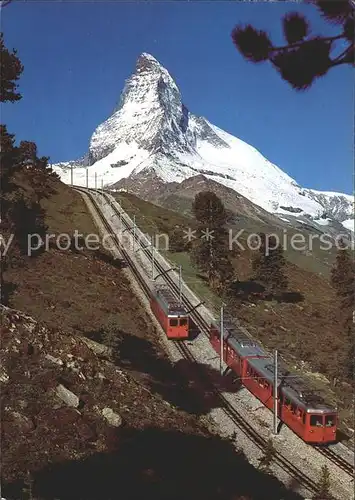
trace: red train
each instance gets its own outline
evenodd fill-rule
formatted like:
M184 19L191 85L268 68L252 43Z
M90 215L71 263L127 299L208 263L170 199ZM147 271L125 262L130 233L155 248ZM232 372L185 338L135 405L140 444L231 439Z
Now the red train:
M187 339L189 336L189 316L184 306L173 294L170 289L164 286L154 288L151 298L150 305L153 312L164 330L164 331L169 339Z
M290 372L283 364L279 362L278 371L278 417L283 422L307 443L314 444L328 444L336 441L336 437L338 418L337 409L327 405L323 399L312 391L301 377ZM227 320L224 324L223 331L223 358L228 367L236 373L246 388L268 408L273 410L274 402L273 394L274 378L274 359L262 349L258 343L252 340ZM167 286L161 286L154 289L151 296L151 308L169 339L188 339L190 322L188 312ZM211 345L220 356L220 330L218 326L211 324L209 338Z
M278 416L282 421L307 443L316 444L328 444L336 441L336 435L338 418L337 409L327 405L323 399L312 391L301 377L291 373L280 363L278 367L278 385L279 389L278 402ZM244 386L268 408L273 410L274 360L260 346L235 327L232 323L226 321L223 330L223 357L226 364L238 375ZM219 355L221 346L219 328L215 325L211 325L210 332L210 342Z

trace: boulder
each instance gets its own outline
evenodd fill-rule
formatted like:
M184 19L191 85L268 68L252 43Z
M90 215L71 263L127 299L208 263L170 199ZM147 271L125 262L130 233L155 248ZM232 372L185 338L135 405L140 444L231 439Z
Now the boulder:
M58 397L60 399L66 404L71 407L77 408L79 405L79 398L72 392L64 386L61 384L57 386L56 390L56 394Z
M101 412L103 416L109 424L115 427L120 427L122 424L122 419L120 415L116 413L110 408L106 407Z

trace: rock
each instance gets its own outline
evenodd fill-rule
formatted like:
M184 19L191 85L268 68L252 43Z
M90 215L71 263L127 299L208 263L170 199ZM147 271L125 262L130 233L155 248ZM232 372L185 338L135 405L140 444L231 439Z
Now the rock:
M46 353L45 358L48 360L54 363L59 365L63 365L63 361L59 358L57 358L49 354L47 354Z
M0 381L5 383L9 380L9 376L4 368L3 367L0 373Z
M115 427L118 427L122 425L122 419L120 415L116 413L110 408L106 407L101 412L103 416L109 424Z
M100 356L108 356L108 357L112 355L112 349L104 345L87 338L82 339L88 347L90 349L97 355Z
M32 420L26 417L18 412L14 412L13 411L12 416L16 425L21 432L27 432L33 429L34 427Z
M64 386L61 384L57 386L56 391L56 395L64 402L69 406L73 407L75 408L79 406L79 400L78 396L77 396Z

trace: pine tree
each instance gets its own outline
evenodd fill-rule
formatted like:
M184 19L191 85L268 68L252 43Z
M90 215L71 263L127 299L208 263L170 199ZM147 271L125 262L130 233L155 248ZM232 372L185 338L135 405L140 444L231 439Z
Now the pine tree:
M14 191L14 186L11 180L13 174L12 167L16 154L14 135L9 134L5 125L0 125L0 195L1 217L1 233L2 237L8 239L10 235L12 223L9 219L9 211L11 204L9 198L4 196L5 193L10 193ZM0 82L0 102L14 102L20 100L22 96L17 90L17 81L23 71L23 67L15 52L9 52L4 43L3 33L0 33L0 71L1 75ZM10 284L5 282L4 274L9 264L9 258L2 255L0 269L0 295L1 303L7 303L8 301Z
M276 245L276 241L274 237L268 237L268 246L267 243L267 237L264 233L260 233L259 235L261 243L258 253L254 259L252 264L254 273L254 279L264 284L268 293L273 292L280 292L286 290L288 283L284 270L286 263L283 250L281 245Z
M33 497L33 487L34 481L30 471L27 471L26 475L23 481L24 486L22 489L23 494L24 492L25 498L27 500L34 500Z
M270 474L270 467L274 459L276 452L276 451L273 444L273 439L269 438L266 443L266 444L263 456L259 459L259 468L265 472Z
M18 87L17 82L24 68L21 62L17 56L17 52L15 50L11 52L5 47L3 33L0 33L0 67L1 71L0 88L0 102L14 102L20 100L22 97L17 89Z
M15 145L14 135L9 133L5 125L0 125L0 177L1 189L0 194L1 216L1 236L7 241L11 234L15 236L9 252L1 259L0 282L1 303L8 303L8 289L10 284L5 282L4 275L9 266L16 262L20 254L27 254L27 234L36 233L43 237L47 228L44 221L45 214L40 204L41 200L52 193L50 178L56 176L48 165L48 157L37 157L37 147L33 142L22 141L19 146ZM0 34L0 61L1 67L0 102L16 102L22 97L17 88L17 82L24 68L15 52L10 53L4 44L3 34Z
M354 306L355 288L354 289L355 282L354 261L353 257L347 248L343 240L340 240L335 263L331 271L331 283L336 293L340 300L341 307L344 309Z
M227 214L224 206L220 198L214 193L210 191L202 191L196 195L192 207L193 212L196 219L203 228L210 228L214 229L223 226L227 223Z
M283 31L286 42L284 46L275 47L266 32L257 30L250 25L244 26L239 25L234 28L231 35L234 44L242 55L248 60L254 63L258 63L269 60L284 80L290 83L292 87L298 90L308 89L316 79L326 74L330 69L344 64L354 65L354 5L351 0L306 0L316 5L321 15L330 23L339 26L341 32L332 36L311 35L309 22L304 16L296 12L286 14L283 19ZM344 49L340 54L333 55L333 48L341 39Z
M106 321L101 331L101 340L104 345L112 350L112 358L114 362L118 357L119 352L118 349L119 343L120 345L119 329L117 326L117 320L113 317L109 317Z
M227 214L223 204L217 195L213 192L205 191L197 194L194 201L193 206L194 214L198 222L198 227L201 237L194 246L192 254L192 260L199 269L206 274L210 285L214 289L221 292L227 290L234 276L234 271L231 259L231 253L228 247L229 240L227 231L225 227L227 220Z
M170 232L169 237L169 251L177 253L182 252L189 251L191 247L191 243L187 241L185 235L183 231L180 227L176 227Z
M328 467L324 464L321 469L321 474L318 483L317 492L315 496L314 495L313 500L333 500L333 497L330 492L330 475Z
M344 329L345 337L344 341L347 345L349 354L347 364L347 372L350 379L353 379L354 370L355 348L354 318L355 302L355 268L353 256L347 248L343 240L340 240L335 262L331 272L331 284L335 291L338 301L338 309L341 316L341 322Z

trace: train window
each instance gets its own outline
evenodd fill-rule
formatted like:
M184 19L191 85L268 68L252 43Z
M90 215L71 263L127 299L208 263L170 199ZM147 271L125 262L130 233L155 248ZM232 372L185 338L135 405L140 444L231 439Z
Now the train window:
M285 403L284 401L285 406L291 406L291 402L289 398L285 397Z
M293 414L297 414L296 413L297 406L296 405L292 403L291 406L291 411Z
M181 319L180 320L180 326L186 326L187 324L187 319L185 318Z
M302 420L304 425L306 422L306 415L307 414L303 413L303 419Z
M177 326L178 324L178 320L176 319L170 319L170 326Z
M311 426L322 427L323 425L323 420L322 416L318 415L311 415L310 420L310 424Z
M325 418L325 426L327 427L331 427L335 425L335 416L333 415L326 415Z

